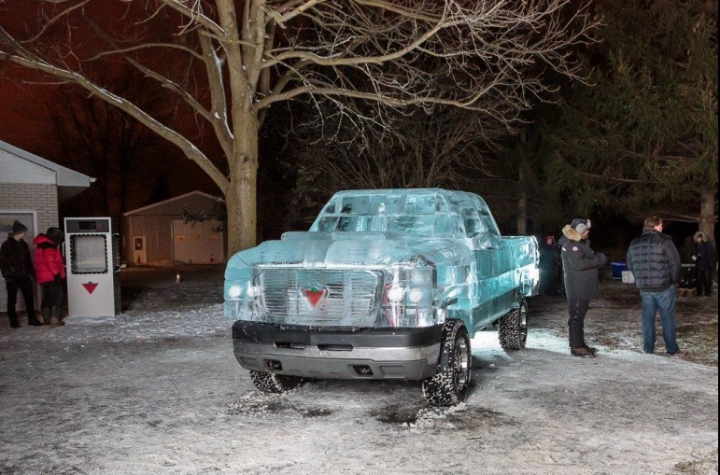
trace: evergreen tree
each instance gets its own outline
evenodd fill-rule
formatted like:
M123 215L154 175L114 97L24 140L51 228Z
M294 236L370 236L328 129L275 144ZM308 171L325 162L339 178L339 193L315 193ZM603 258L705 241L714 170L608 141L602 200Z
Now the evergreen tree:
M588 212L596 206L609 206L630 216L656 212L671 220L699 223L700 229L714 240L714 226L717 220L718 146L718 81L717 1L687 0L654 0L650 1L598 0L596 9L604 18L603 40L585 53L591 86L573 85L563 107L559 124L548 126L552 151L551 174L557 192L567 193L582 211Z

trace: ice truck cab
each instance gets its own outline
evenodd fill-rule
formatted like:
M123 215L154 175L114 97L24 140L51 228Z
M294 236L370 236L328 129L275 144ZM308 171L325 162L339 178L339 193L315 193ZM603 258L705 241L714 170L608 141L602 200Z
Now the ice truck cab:
M524 349L527 337L527 297L535 294L538 286L538 245L534 237L502 237L486 202L476 194L438 189L344 191L335 195L322 210L309 232L287 232L280 241L270 241L234 255L226 267L224 291L226 317L234 321L232 332L236 360L250 373L255 386L263 392L282 392L299 386L304 378L377 379L421 380L425 397L431 405L445 406L459 404L467 395L472 372L471 340L476 332L497 324L501 346L508 351Z

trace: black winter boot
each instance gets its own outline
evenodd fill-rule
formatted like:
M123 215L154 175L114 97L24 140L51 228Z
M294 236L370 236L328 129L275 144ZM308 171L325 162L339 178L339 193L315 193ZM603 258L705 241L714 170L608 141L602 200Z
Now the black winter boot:
M18 321L17 315L9 315L10 324L11 328L20 328L20 325Z
M44 325L50 325L51 317L51 307L44 307L40 310L42 314L41 321Z
M38 319L36 314L32 314L34 315L28 315L28 325L31 326L43 326L43 323Z
M52 315L51 319L53 327L54 326L62 326L66 323L62 320L61 315L61 308L58 306L53 306L52 309Z
M588 349L584 347L581 347L577 348L571 348L571 353L573 356L585 358L590 357L595 357L595 355Z

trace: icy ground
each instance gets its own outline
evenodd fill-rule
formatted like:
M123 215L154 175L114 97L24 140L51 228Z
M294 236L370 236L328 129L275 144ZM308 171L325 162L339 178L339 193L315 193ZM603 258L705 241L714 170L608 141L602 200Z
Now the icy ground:
M313 381L285 396L267 397L256 393L247 373L233 359L228 321L221 314L222 268L183 269L184 282L174 284L174 271L128 271L123 275L126 312L117 319L71 319L66 327L10 329L4 314L0 323L0 474L153 474L332 475L343 474L526 475L718 474L718 436L717 299L682 299L679 304L680 343L694 352L684 359L639 354L639 301L631 286L609 281L603 284L605 298L595 301L588 317L589 336L604 352L592 361L567 356L564 300L545 296L530 301L532 327L528 350L507 356L499 347L495 332L483 332L474 341L474 387L466 405L438 411L425 407L418 382Z

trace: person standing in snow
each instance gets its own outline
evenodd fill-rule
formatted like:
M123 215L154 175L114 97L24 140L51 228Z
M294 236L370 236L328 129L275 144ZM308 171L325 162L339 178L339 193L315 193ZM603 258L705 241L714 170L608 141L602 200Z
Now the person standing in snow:
M711 243L707 241L703 232L697 232L694 237L695 245L696 282L697 297L702 295L711 296L713 283L712 274L714 259L714 251Z
M628 268L632 273L642 298L642 317L643 351L649 355L655 351L656 331L656 315L659 311L662 319L663 335L667 353L672 356L681 352L676 340L676 285L680 278L681 266L681 258L670 236L663 234L663 220L657 216L645 219L642 235L631 242L627 255Z
M572 355L579 357L596 357L597 349L587 346L584 336L585 318L590 306L591 299L600 297L598 270L608 262L606 256L601 253L595 253L592 249L589 239L591 224L590 219L574 219L571 224L564 227L562 231L564 236L560 240L569 315L569 341Z
M679 292L680 296L686 296L690 297L694 295L697 280L696 275L696 263L697 258L695 254L695 244L693 236L686 236L683 246L680 248L679 252L681 259L681 275L679 283Z
M51 227L43 234L38 235L34 240L35 250L36 280L43 288L43 297L41 305L41 313L44 322L54 326L64 325L61 316L61 308L63 297L63 281L66 277L66 272L63 263L63 259L59 247L63 238L63 232L55 227Z
M36 316L34 304L34 286L31 277L34 273L34 269L29 247L24 239L27 235L28 228L16 220L12 226L12 231L8 234L8 238L0 247L0 272L5 280L8 298L7 303L7 311L10 322L11 328L20 328L16 308L18 290L22 293L28 318L28 325L39 326L43 324Z
M557 295L558 271L560 256L560 251L555 241L554 235L547 235L543 245L540 249L539 261L540 277L540 290L543 295L553 296Z

